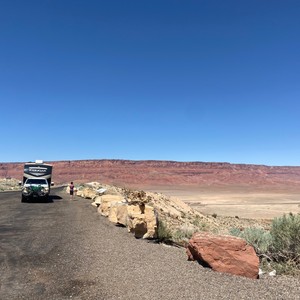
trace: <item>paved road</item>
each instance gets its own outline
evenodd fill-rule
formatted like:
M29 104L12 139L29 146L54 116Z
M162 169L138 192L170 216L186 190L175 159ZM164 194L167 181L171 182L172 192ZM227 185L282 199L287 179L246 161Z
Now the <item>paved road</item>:
M195 263L187 261L184 249L169 247L136 239L123 228L114 226L96 212L95 208L90 205L90 200L75 198L75 201L70 201L62 189L52 189L51 203L21 203L19 193L15 192L0 193L0 299L114 299L222 299L299 299L300 291L300 280L279 277L254 280L223 274L218 274Z

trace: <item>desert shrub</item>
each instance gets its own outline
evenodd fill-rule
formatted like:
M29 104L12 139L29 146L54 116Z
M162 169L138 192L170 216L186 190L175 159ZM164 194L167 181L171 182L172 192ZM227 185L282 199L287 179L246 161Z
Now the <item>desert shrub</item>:
M281 274L295 276L300 276L300 270L295 263L291 261L287 262L274 262L274 261L270 263L270 265L274 271L275 268L277 276L278 275L283 275Z
M293 263L287 262L286 263L280 262L280 263L273 261L275 260L270 260L270 258L264 257L262 257L260 261L260 269L267 273L274 272L272 271L276 270L276 275L283 275L283 274L287 275L296 276L300 275L300 269L297 269Z
M277 218L273 220L270 232L273 240L270 249L271 254L272 252L272 257L275 261L279 263L283 262L296 265L296 266L300 267L300 215L293 215L291 212L289 215L285 215L281 217Z
M233 228L229 231L231 235L240 237L244 239L253 246L257 254L260 256L262 265L263 263L269 268L277 270L277 274L300 275L300 215L295 215L291 213L274 219L271 226L270 233L261 228L247 228L242 231L237 228Z
M234 227L229 229L229 234L233 236L240 237L241 237L242 231L238 228Z
M212 216L213 218L217 218L217 214L215 213L213 213Z
M196 228L192 226L188 226L187 224L184 224L173 233L172 237L173 241L177 242L178 243L184 243L188 242L188 240L192 237L193 233L197 231L197 229Z
M163 242L170 242L172 239L172 233L170 229L168 227L166 223L161 220L158 220L158 228L157 233L158 241Z
M205 231L207 230L207 223L206 223L202 220L200 216L197 215L191 222L191 224L192 224L198 229L196 230Z
M255 250L258 255L264 255L269 252L268 251L272 242L272 237L270 233L262 228L256 227L249 227L242 231L238 228L234 228L230 229L229 233L234 236L236 236L244 239L249 244L253 246Z

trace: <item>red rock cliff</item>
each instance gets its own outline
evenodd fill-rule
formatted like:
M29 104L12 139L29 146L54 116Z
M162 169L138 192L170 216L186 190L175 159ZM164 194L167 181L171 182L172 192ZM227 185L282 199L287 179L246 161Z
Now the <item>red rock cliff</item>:
M275 167L260 165L232 164L226 163L190 162L158 161L141 161L119 160L79 160L77 161L62 161L46 162L53 165L53 181L57 183L66 183L72 180L77 182L98 181L103 183L112 184L134 186L181 185L283 185L288 185L295 186L300 184L300 167ZM13 177L21 180L23 171L23 163L0 163L0 177Z

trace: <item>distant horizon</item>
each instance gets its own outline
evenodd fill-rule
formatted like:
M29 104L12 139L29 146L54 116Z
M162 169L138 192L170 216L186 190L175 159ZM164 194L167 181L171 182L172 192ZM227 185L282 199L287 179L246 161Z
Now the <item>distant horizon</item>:
M247 163L225 162L227 161L187 161L173 160L151 159L128 159L106 158L93 158L91 159L72 159L50 160L41 160L45 163L58 162L66 162L71 161L69 162L75 161L73 162L80 161L118 161L139 162L160 162L181 163L198 163L211 164L209 163L215 164L219 164L240 165L251 165L255 166L276 167L300 167L300 165L269 165L265 164ZM1 161L0 164L17 164L34 162L37 160L30 160L26 161Z

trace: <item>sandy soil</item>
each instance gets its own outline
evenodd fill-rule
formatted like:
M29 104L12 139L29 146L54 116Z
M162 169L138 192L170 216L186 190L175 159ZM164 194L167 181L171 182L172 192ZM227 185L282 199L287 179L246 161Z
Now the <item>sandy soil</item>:
M200 187L178 186L157 186L144 189L163 193L169 196L177 197L199 211L205 214L216 214L220 216L227 216L254 219L272 219L275 217L281 216L285 213L300 213L300 187L250 187L236 186L216 187L210 186Z

